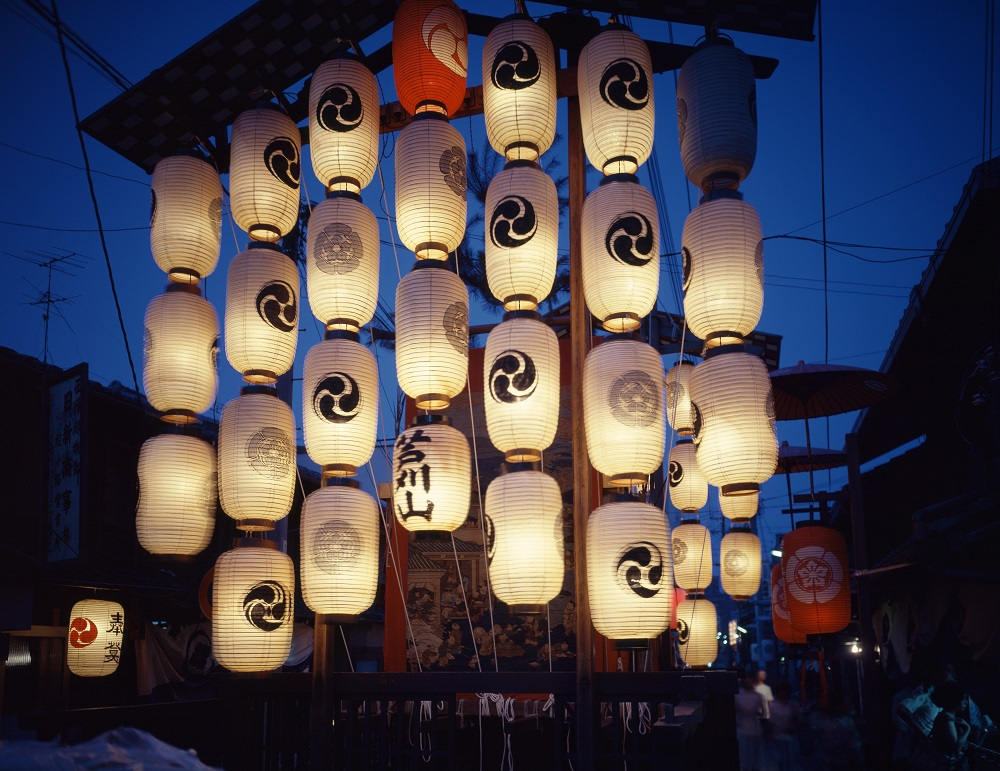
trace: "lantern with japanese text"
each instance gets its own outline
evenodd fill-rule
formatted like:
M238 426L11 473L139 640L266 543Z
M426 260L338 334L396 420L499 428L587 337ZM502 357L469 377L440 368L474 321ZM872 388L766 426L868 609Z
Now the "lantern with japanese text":
M688 591L703 591L709 586L712 580L713 565L711 537L707 528L693 520L685 520L671 532L674 578L676 585Z
M683 662L690 667L706 667L714 662L718 654L718 624L716 610L713 604L702 595L690 594L678 604L677 615L678 652Z
M760 589L761 577L761 549L759 537L744 527L739 529L733 529L723 537L720 546L720 575L723 590L736 600L747 600Z
M807 641L807 636L791 625L790 617L787 605L787 593L780 562L772 567L770 579L770 597L773 628L778 639L786 643L803 643Z
M843 536L832 528L805 522L782 537L782 572L785 579L785 596L791 624L796 629L806 634L828 634L842 631L850 621L850 597L849 574L846 546Z
M85 599L75 603L71 609L67 631L66 664L71 673L83 677L97 677L109 675L116 671L121 660L124 632L124 609L118 602L96 599Z
M666 373L666 407L668 423L678 435L684 437L691 436L694 432L694 416L691 406L689 380L694 368L693 364L686 360L681 360L671 367Z
M441 415L423 415L417 417L411 426L399 435L393 448L393 506L397 520L409 531L453 531L464 523L468 514L471 497L471 455L468 442L463 433L450 425L450 420Z
M706 505L708 494L708 485L696 462L694 445L691 439L680 439L669 452L668 472L669 494L671 502L676 508L684 512L696 512Z
M450 116L456 112L465 98L468 61L467 30L464 12L449 0L404 0L397 9L393 24L392 57L397 97L405 110L412 116L428 110L434 110Z

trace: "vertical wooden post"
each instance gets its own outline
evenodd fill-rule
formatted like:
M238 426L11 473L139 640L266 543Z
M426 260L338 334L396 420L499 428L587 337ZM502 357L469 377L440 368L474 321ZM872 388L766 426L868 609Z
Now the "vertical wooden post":
M858 435L854 433L847 433L845 443L848 460L849 508L851 517L853 561L855 570L860 571L867 569L867 547L860 466L860 453ZM859 629L862 650L860 657L862 686L859 693L861 713L872 710L876 706L873 701L875 668L874 659L874 637L872 625L872 612L868 579L860 575L857 579Z
M325 621L323 614L316 614L314 622L314 647L312 673L312 686L310 706L310 734L308 767L314 771L331 767L332 739L332 720L333 696L329 683L329 678L333 668L334 637L332 625Z

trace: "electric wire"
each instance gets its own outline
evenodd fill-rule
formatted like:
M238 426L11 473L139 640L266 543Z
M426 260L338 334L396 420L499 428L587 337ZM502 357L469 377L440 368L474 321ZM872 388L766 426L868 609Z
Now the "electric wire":
M79 170L86 171L86 167L65 160L33 151L5 141L0 141L0 146L25 155L36 158L49 161L60 165ZM91 169L92 173L110 178L137 184L149 188L150 183L146 181L130 177L115 174L95 169Z

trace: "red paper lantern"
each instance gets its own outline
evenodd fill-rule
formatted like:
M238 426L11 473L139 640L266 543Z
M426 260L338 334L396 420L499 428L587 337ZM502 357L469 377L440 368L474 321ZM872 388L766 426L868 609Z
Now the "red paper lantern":
M785 593L791 625L805 634L828 634L843 630L849 624L851 607L848 564L845 540L838 531L819 525L800 525L799 529L786 534L782 540L782 570L785 581Z
M770 596L773 628L778 639L786 643L805 643L807 639L805 634L794 628L791 623L786 598L786 590L780 563L772 567L770 582Z
M405 0L399 7L395 16L392 44L392 55L397 96L403 108L412 115L428 110L453 115L461 105L465 97L468 60L466 20L463 13L451 0Z

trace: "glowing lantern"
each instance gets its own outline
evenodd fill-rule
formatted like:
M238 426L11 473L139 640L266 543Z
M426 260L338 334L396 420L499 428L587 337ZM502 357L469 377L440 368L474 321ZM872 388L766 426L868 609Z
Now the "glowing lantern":
M456 113L465 98L468 61L466 20L463 12L449 0L405 0L398 8L393 22L392 57L397 96L403 108L412 116L429 109L449 115Z
M763 306L763 246L760 220L754 207L743 201L740 194L732 191L718 191L692 211L685 222L682 240L684 307L688 328L710 346L738 343L753 331L760 318Z
M86 599L76 602L72 607L68 626L66 662L69 669L73 674L84 677L97 677L109 675L116 671L121 660L124 631L124 609L118 602L95 599Z
M676 585L688 591L703 591L711 584L713 570L712 547L710 534L707 528L695 521L684 521L671 532L674 578Z
M412 271L401 279L396 292L396 370L400 388L415 401L418 409L443 409L449 405L452 397L461 392L466 383L468 364L468 290L457 275L432 263L417 262Z
M663 370L658 352L647 344L632 340L613 340L599 345L588 353L584 364L583 405L587 448L593 466L606 476L605 483L614 486L626 486L645 483L649 474L653 473L662 463L665 439L663 400Z
M396 224L401 241L421 259L443 260L458 247L465 233L467 205L466 149L463 137L438 114L427 113L407 125L398 136L395 152L396 198Z
M579 101L585 151L590 163L604 174L634 174L650 155L654 136L654 109L652 65L648 47L640 37L627 29L611 26L590 40L580 52L577 70Z
M638 501L620 501L603 505L592 512L587 523L587 580L591 613L594 626L599 633L610 639L639 641L654 638L666 630L670 622L673 594L669 538L666 518L659 508Z
M139 496L136 518L136 527L139 543L148 553L164 555L196 555L210 543L215 523L217 475L215 450L211 444L195 437L176 434L166 434L148 438L140 449L138 463Z
M850 595L848 562L845 542L839 531L824 526L807 524L785 535L782 540L782 572L784 576L786 601L792 626L806 634L825 634L839 632L850 622Z
M320 65L313 74L309 94L309 132L312 166L317 177L328 190L344 190L357 193L371 181L376 168L380 112L376 79L370 70L353 56L342 55Z
M228 275L225 320L225 348L228 361L249 383L272 383L290 368L294 360L298 334L299 311L299 278L296 263L271 243L251 243L249 249L237 255L230 264Z
M807 636L792 626L787 604L787 593L780 562L772 567L770 581L770 594L772 617L772 623L775 633L779 640L788 643L803 643L807 641Z
M742 346L727 346L709 351L706 359L696 366L690 380L692 404L696 414L695 437L697 463L710 483L721 488L721 495L747 495L759 491L759 485L771 477L776 467L778 456L778 446L774 426L775 414L770 382L766 366L760 358L743 351Z
M694 368L693 364L685 360L681 360L669 369L666 374L666 403L667 417L669 424L680 437L691 436L694 432L694 416L691 407L689 380Z
M233 217L241 228L248 232L251 239L262 241L277 241L293 229L298 219L300 194L301 154L300 134L296 125L289 117L275 107L263 107L242 112L233 123L231 143L230 194Z
M150 223L150 241L154 260L172 281L180 283L197 283L199 278L209 275L217 264L220 247L222 211L222 189L218 172L200 156L188 155L177 155L162 159L157 163L152 176L152 201Z
M723 590L737 600L747 600L759 590L761 578L761 550L759 538L747 529L733 529L723 537L720 546L720 573Z
M373 318L378 296L380 244L378 227L374 213L362 203L359 196L346 193L333 194L314 208L308 222L307 237L306 276L309 304L315 317L331 329L343 329L356 331Z
M706 667L716 659L718 652L718 624L716 611L714 605L702 595L690 594L678 604L677 615L678 653L688 667Z
M296 476L296 452L294 419L290 408L278 398L274 390L263 386L250 386L243 389L240 396L230 401L224 408L218 431L218 481L221 507L230 517L237 520L237 528L248 531L273 529L274 523L287 515L293 499Z
M220 555L215 565L212 595L212 656L226 669L237 672L256 672L271 671L282 665L289 655L293 628L295 591L293 562L287 555L279 551L273 542L255 539L246 541L235 548Z
M143 386L150 404L163 414L160 418L167 422L181 424L197 422L197 414L207 409L214 401L218 382L216 360L218 348L219 322L213 306L201 297L196 285L172 284L165 293L154 298L147 308L144 321L144 353Z
M609 332L622 332L637 329L641 319L651 311L657 297L660 271L656 204L650 193L632 178L605 178L600 186L588 195L583 205L581 230L583 290L587 306Z
M377 504L371 496L355 488L357 483L353 480L337 480L342 483L326 486L311 493L304 501L301 524L301 581L303 598L307 606L316 613L331 614L342 620L356 616L369 608L374 600L378 584L379 552L379 514Z
M488 487L484 501L484 519L487 559L491 587L497 598L509 605L512 613L539 613L561 591L564 577L564 553L562 507L562 496L558 485L552 477L534 469L512 470L494 479Z
M557 193L554 182L536 164L526 161L510 163L490 181L486 194L485 211L488 218L485 242L485 269L490 290L504 305L506 310L532 310L550 294L557 266L559 214Z
M756 92L753 68L750 58L725 39L715 38L697 49L682 65L677 84L678 131L682 161L688 178L703 190L721 186L735 187L749 174L755 158L757 134Z
M695 512L706 505L708 494L708 484L696 462L694 445L690 439L682 439L670 450L668 468L669 495L672 504L678 509L685 512Z
M493 148L510 160L535 160L551 146L554 138L556 119L556 64L552 42L546 32L526 16L514 16L506 19L495 26L486 38L482 56L483 88L483 109L487 135Z
M412 426L397 437L393 452L394 487L393 492L393 506L397 520L409 531L453 531L464 523L468 514L471 496L471 455L468 442L462 433L450 425L449 419L439 415L424 415L416 418Z
M376 361L371 352L357 341L357 334L348 332L327 332L327 339L313 346L305 358L302 399L304 443L309 457L322 466L323 476L345 476L353 474L370 459L375 447L378 404L378 373Z
M759 491L746 495L723 495L718 490L718 500L722 514L729 520L747 520L756 515L759 505Z
M509 315L489 333L485 346L483 370L484 384L490 396L484 402L488 434L492 443L505 454L505 459L512 462L540 460L542 450L550 446L555 436L558 421L560 385L558 341L554 332L532 312L516 312Z

